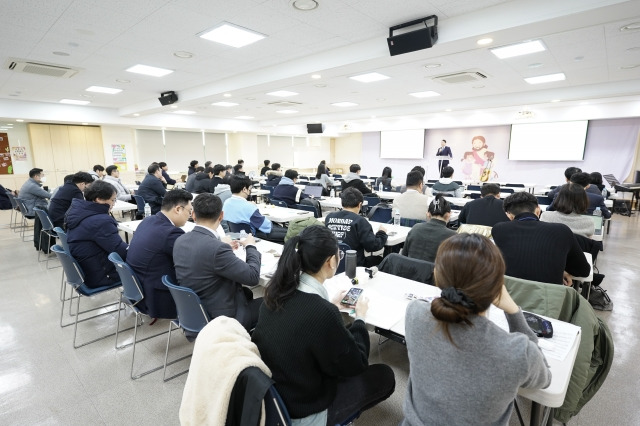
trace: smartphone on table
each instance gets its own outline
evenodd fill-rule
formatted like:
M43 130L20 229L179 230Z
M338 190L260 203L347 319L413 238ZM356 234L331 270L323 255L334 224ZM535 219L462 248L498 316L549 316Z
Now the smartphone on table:
M363 288L353 287L349 289L349 290L341 301L341 304L349 306L355 306L357 302L358 299L363 291Z

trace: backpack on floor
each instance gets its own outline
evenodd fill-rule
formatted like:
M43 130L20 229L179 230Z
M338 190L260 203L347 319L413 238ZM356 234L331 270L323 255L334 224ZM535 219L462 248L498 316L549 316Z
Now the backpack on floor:
M611 311L613 307L613 303L608 295L606 290L599 286L592 285L591 288L589 298L589 302L594 309L604 311Z

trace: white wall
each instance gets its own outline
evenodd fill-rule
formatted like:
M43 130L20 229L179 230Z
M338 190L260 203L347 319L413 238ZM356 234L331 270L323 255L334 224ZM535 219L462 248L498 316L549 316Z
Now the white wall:
M339 168L343 168L343 174L348 173L348 168L350 164L357 163L363 167L363 175L364 173L364 165L362 164L363 156L363 138L361 133L354 133L341 137L335 138L334 147L334 152L335 164L328 164L333 173ZM372 170L369 174L374 175L376 174Z

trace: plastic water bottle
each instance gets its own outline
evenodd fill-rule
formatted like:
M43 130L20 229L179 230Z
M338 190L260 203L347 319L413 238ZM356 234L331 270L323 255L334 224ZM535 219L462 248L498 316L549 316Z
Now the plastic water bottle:
M607 192L606 188L603 188L602 190L602 194L603 198L605 198L606 200L607 196Z
M330 191L330 197L333 198L335 197L335 190L333 187Z
M379 192L383 192L384 187L382 182L380 182L379 185Z
M596 207L596 208L593 213L594 216L602 216L602 212L600 207Z
M240 240L243 240L247 238L247 234L245 230L243 228L240 232Z
M151 209L149 203L145 203L144 212L144 216L147 217L151 216Z
M401 217L400 213L398 209L395 209L393 219L393 224L397 226L399 226L400 225Z

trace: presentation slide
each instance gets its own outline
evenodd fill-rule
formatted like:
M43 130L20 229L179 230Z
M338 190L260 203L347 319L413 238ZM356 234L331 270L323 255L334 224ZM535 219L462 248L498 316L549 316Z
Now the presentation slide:
M380 152L380 158L397 159L421 159L424 157L425 129L419 129L417 130L383 131L381 131Z
M580 161L584 159L584 154L588 122L584 121L556 122L550 123L512 124L509 150L509 160L533 161Z

